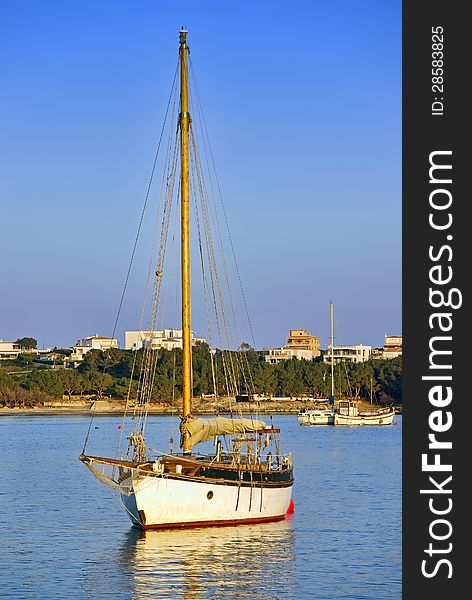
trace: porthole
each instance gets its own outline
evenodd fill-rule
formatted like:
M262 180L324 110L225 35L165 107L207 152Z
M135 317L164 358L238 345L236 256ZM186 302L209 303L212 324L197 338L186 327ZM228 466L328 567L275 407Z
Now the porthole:
M213 498L213 491L209 491L207 494L207 499L210 500Z

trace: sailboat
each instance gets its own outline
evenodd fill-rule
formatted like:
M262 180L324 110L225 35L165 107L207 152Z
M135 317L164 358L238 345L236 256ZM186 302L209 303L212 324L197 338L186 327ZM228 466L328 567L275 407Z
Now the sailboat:
M378 408L377 410L363 411L359 411L359 402L352 398L347 398L339 401L337 410L334 416L334 425L355 426L359 426L363 425L372 426L391 425L394 419L395 413L394 409L390 407ZM371 389L370 391L371 405L372 403L372 378L370 384Z
M180 180L177 186L180 203L180 286L182 325L182 403L180 409L180 453L153 450L147 443L144 436L150 398L155 380L159 350L153 347L152 340L144 347L141 372L136 398L129 403L133 412L126 453L119 454L120 442L115 457L90 455L86 451L88 433L79 459L116 498L128 515L134 525L144 529L174 528L255 523L283 520L293 505L291 498L293 482L292 454L281 452L280 430L253 416L198 418L192 413L192 353L190 265L190 192L204 189L200 180L202 170L189 153L195 147L189 104L189 51L186 29L181 29L179 50L180 92L176 139L179 145L174 152L169 152L171 167L163 177L172 194L169 173L175 171L172 155L180 165ZM155 272L155 293L153 299L151 327L155 327L156 310L163 270L164 253L161 247ZM191 159L195 167L194 180L188 170ZM227 371L234 371L229 354ZM214 442L214 451L207 450L210 440ZM164 208L163 222L170 220ZM218 295L219 280L215 280L215 287ZM207 218L202 228L212 220ZM203 448L202 452L195 452L195 448ZM214 351L209 348L212 359Z
M332 302L330 302L330 315L331 353L331 395L328 401L329 407L324 406L311 409L301 409L298 415L298 419L301 426L312 425L334 425L335 421L334 396L334 356L333 352L334 348L334 306Z

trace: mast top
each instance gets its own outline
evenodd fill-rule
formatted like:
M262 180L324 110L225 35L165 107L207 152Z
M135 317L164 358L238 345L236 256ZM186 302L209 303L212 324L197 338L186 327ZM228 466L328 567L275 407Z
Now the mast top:
M186 39L188 31L183 26L180 31L179 40L181 45L186 44Z

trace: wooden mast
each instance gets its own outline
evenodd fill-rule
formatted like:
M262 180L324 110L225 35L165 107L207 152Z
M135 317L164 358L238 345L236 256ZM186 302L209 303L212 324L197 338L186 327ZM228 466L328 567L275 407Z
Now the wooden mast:
M191 371L191 318L190 295L190 243L189 220L189 129L191 120L188 108L188 48L186 39L187 31L182 28L180 32L180 102L181 108L180 119L181 169L181 264L182 286L182 326L183 348L183 420L191 415L192 376ZM186 437L184 435L183 452L190 452L190 448L186 447Z

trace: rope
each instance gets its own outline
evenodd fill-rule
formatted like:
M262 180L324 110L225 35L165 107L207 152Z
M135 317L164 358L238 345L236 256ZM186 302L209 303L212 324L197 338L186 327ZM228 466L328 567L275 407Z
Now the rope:
M255 338L247 304L239 268L237 260L228 220L227 215L215 162L207 127L198 89L196 78L191 58L189 58L190 70L195 88L198 105L200 108L201 120L203 124L203 128L207 142L216 182L220 201L223 211L226 228L230 243L233 258L237 275L242 298L251 335L251 338L254 348L256 348Z
M165 128L168 112L175 85L179 65L177 64L165 113L164 120L160 133L149 180L140 217L137 231L132 250L130 259L116 316L111 337L114 338L118 324L128 283L137 247L148 202L153 180L162 140L163 135ZM94 407L87 431L82 452L84 455L87 446L92 424L95 414L95 409L96 403L94 403ZM107 360L102 371L105 372ZM109 354L108 352L107 359Z
M243 299L254 345L255 343L241 279L235 253L223 200L217 172L214 161L201 103L199 99L198 90L195 76L192 70L193 81L196 90L197 102L197 115L199 119L202 136L203 146L208 174L216 224L216 229L217 243L219 250L223 267L228 296L230 304L234 327L238 341L236 347L241 347L242 341L239 325L237 318L230 284L220 228L217 208L213 189L211 172L207 149L208 143L208 150L212 160L213 170L224 215L229 239L231 246L233 257ZM255 387L246 353L236 351L235 357L239 370L244 380L244 385L248 392L254 392Z

